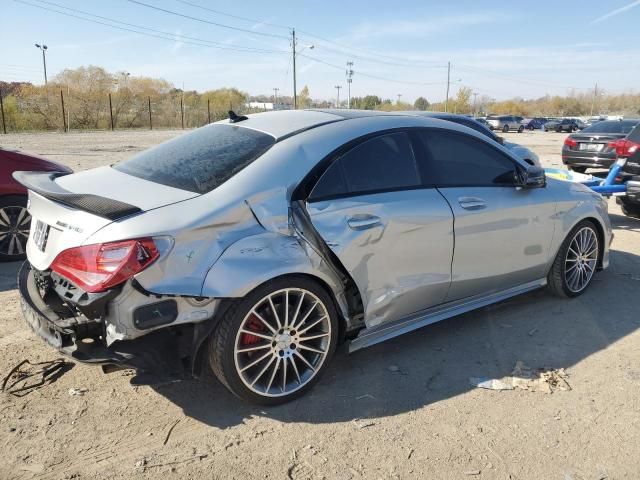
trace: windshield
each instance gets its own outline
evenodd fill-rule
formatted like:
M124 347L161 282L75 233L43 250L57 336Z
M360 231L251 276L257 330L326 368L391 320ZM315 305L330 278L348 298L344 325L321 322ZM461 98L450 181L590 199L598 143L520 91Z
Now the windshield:
M171 140L151 149L144 151L128 160L112 166L117 170L130 175L157 183L201 194L211 191L226 181L266 152L275 142L274 137L258 131L238 126L215 124L206 126Z
M625 134L629 133L634 126L639 122L637 121L600 121L582 130L583 133L594 133L617 134Z

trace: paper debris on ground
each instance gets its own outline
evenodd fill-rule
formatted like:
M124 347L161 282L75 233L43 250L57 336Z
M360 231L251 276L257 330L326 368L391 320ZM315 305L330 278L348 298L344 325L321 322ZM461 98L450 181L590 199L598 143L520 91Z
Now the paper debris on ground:
M510 376L503 377L498 379L493 379L485 377L471 377L469 380L470 384L476 387L493 390L512 390L516 388L535 392L552 393L557 390L569 391L571 388L567 380L568 376L563 369L532 369L524 364L522 361L517 361Z

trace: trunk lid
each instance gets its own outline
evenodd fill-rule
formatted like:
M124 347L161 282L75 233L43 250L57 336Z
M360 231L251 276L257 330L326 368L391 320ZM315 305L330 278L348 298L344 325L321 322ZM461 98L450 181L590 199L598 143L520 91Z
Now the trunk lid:
M31 231L27 245L27 256L31 264L39 270L46 270L61 251L81 245L92 235L109 224L154 209L193 198L199 194L155 183L125 174L107 166L70 175L58 176L42 173L32 173L18 172L14 177L29 190L29 211L32 217Z

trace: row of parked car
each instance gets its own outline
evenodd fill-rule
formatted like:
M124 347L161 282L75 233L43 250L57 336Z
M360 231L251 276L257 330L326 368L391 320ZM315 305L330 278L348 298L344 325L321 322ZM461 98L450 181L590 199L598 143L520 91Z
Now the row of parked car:
M600 117L593 117L585 122L578 118L552 118L542 117L526 118L514 115L502 115L498 116L492 115L485 117L480 117L476 119L492 130L502 131L503 132L516 131L520 133L525 130L540 130L556 132L566 132L571 133L585 128L604 119Z

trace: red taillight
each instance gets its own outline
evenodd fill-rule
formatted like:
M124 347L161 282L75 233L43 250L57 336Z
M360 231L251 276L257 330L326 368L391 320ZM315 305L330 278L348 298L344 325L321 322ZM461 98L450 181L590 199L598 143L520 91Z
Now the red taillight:
M565 139L564 144L566 146L570 148L576 147L577 145L577 141L572 138L569 137Z
M159 252L152 238L137 239L76 247L63 251L56 257L51 266L52 270L70 280L87 292L99 292L120 284L143 270L159 257Z
M615 141L609 142L607 146L611 148L615 149L617 156L626 158L631 156L637 152L640 148L640 144L635 143L626 139L620 139Z

